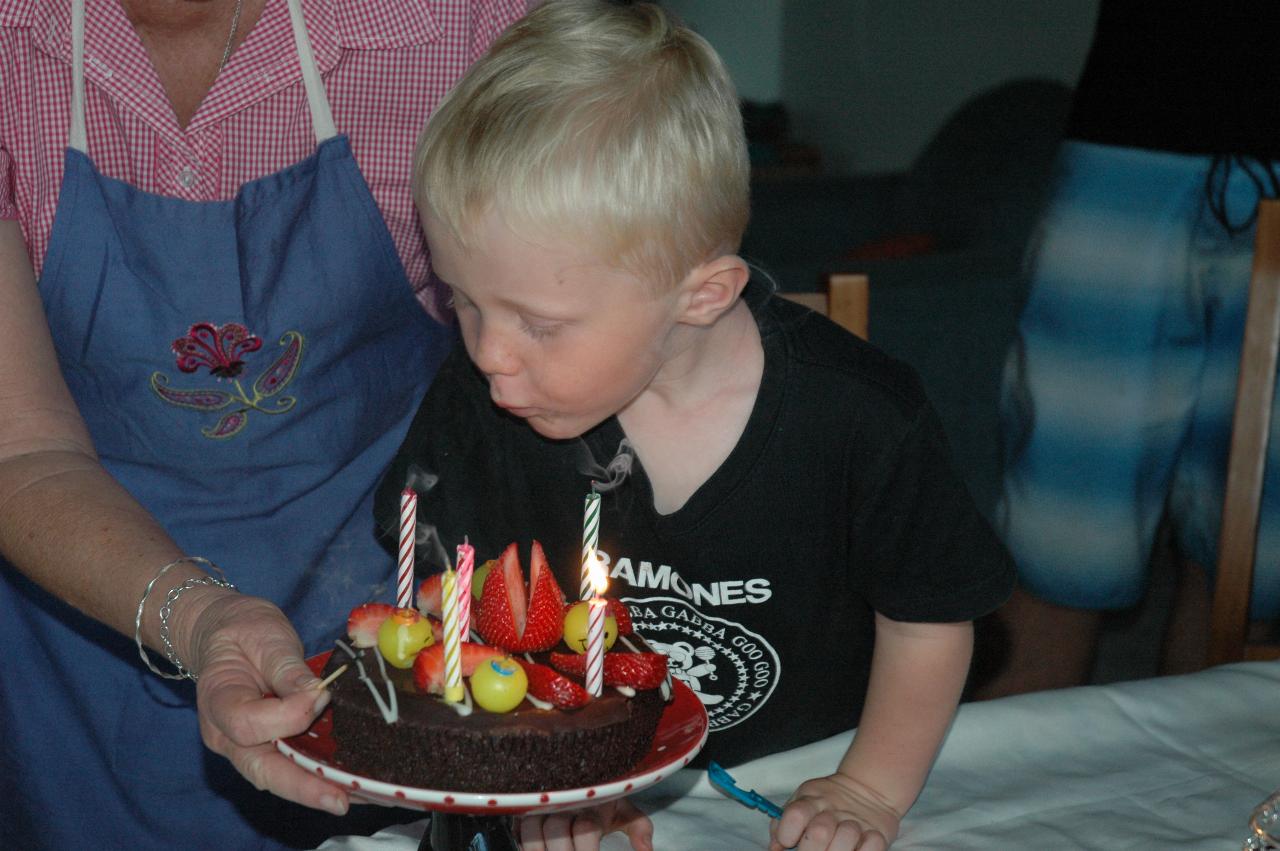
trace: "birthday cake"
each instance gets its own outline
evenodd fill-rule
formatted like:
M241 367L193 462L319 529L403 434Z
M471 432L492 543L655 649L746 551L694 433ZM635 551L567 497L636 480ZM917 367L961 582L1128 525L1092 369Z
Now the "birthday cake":
M447 588L436 575L419 586L415 610L374 603L357 607L348 618L348 640L339 642L325 667L325 676L347 666L330 684L335 760L344 770L403 786L462 792L539 792L596 785L627 773L646 755L671 692L665 659L634 632L625 605L605 600L604 651L594 682L600 694L590 694L586 629L588 602L567 605L537 541L532 542L527 592L515 543L475 572L476 605L468 641L456 641L461 687L450 681L446 668L445 624L437 620Z

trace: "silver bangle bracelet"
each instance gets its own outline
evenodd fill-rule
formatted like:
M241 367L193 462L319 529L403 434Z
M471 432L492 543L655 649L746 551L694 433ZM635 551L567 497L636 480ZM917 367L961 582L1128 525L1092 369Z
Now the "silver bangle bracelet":
M195 587L212 586L235 590L236 586L227 580L225 573L217 566L203 557L181 557L163 566L148 584L139 602L135 618L135 639L141 659L151 671L162 678L177 680L186 679L197 680L197 675L184 666L171 642L169 620L174 605L182 593ZM169 570L183 563L199 565L216 572L218 576L206 576L187 579L170 590L159 611L161 640L164 645L167 658L177 670L176 674L165 673L155 666L147 653L141 637L141 625L145 604L155 585Z

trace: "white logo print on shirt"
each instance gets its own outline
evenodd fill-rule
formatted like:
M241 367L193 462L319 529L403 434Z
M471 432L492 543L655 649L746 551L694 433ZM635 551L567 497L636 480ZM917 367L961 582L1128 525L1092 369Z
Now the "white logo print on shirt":
M611 580L620 580L633 588L672 591L697 605L719 606L724 605L759 604L766 602L773 596L768 579L759 578L744 580L724 580L704 585L699 583L688 583L670 565L662 564L655 568L652 561L640 560L636 566L629 557L619 558L616 563L611 564L607 553L598 550L598 555L608 568Z
M668 655L669 671L693 690L707 709L711 732L726 729L744 721L766 703L779 679L780 665L776 651L760 636L737 623L703 614L684 599L658 597L644 599L624 598L637 631L657 650Z

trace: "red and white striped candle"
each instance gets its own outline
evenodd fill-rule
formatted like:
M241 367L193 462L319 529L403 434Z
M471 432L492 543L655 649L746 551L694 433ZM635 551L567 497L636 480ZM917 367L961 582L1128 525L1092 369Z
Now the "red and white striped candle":
M587 639L587 656L585 670L585 689L592 698L602 695L603 675L604 632L606 605L601 597L593 597L589 602L589 613Z
M588 603L588 623L586 649L585 680L585 689L591 697L600 697L603 689L603 659L605 651L605 620L607 609L606 601L601 595L607 586L602 565L593 550L588 560L588 566L593 594Z
M585 496L580 574L580 600L588 600L592 595L592 590L590 574L590 560L594 559L599 543L601 500L600 494L593 491Z
M458 611L459 631L463 641L470 641L470 628L472 593L472 584L474 572L474 547L465 541L457 547L456 559Z
M416 522L417 504L418 498L416 492L406 487L402 492L400 502L400 529L398 558L396 606L400 608L411 608L413 604Z

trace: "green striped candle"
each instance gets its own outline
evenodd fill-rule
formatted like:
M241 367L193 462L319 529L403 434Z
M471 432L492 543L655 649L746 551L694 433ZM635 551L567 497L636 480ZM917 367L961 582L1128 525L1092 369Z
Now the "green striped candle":
M580 600L589 600L594 595L589 574L589 564L598 548L599 538L600 511L601 503L600 494L593 491L585 497L584 507L583 530L580 575Z

